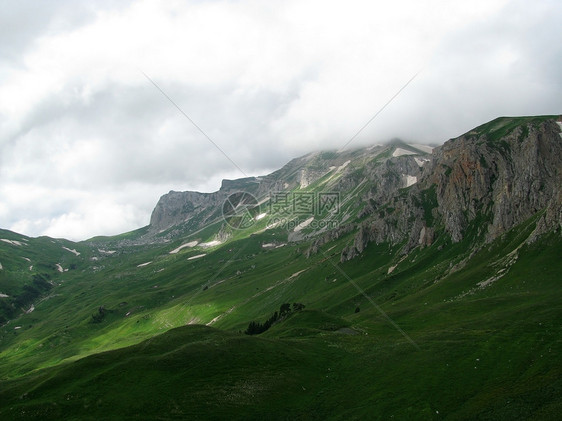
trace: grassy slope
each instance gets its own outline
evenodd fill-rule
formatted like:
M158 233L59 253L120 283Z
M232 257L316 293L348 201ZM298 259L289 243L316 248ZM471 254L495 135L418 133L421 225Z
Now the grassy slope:
M455 245L439 231L434 245L399 258L399 247L371 244L359 258L339 265L340 251L353 240L354 232L340 238L309 259L302 256L307 244L289 244L277 249L262 249L262 243L285 244L286 232L275 229L252 235L267 224L265 219L247 231L235 231L231 242L215 249L187 248L174 255L167 253L192 237L161 245L126 247L113 254L100 253L97 247L108 248L119 239L96 239L92 243L65 246L80 249L81 257L65 252L77 269L64 274L52 271L53 288L32 314L25 314L0 329L0 418L73 419L101 418L210 419L384 419L515 419L556 419L562 402L560 323L562 316L560 284L562 242L559 235L546 236L534 245L521 245L535 226L533 219L475 253L465 266L479 229L471 226L464 241ZM251 320L265 321L284 302L302 302L308 307L256 338L241 334ZM6 274L28 277L28 263L12 250L0 258L8 262ZM48 264L59 260L61 244L39 238L35 249ZM514 129L519 120L503 118L474 130L500 136ZM333 181L330 173L310 188L323 191ZM195 234L199 241L212 240L216 227ZM482 289L477 284L503 273L502 277ZM101 305L105 308L101 323L91 323ZM355 203L343 203L344 213L356 214ZM124 235L123 239L134 239L142 230ZM192 261L188 258L204 253L204 257ZM399 332L386 315L404 331Z
M332 249L306 260L294 245L266 251L260 245L271 240L270 232L222 248L198 260L185 260L198 250L185 250L176 255L166 255L159 248L134 257L134 263L115 257L115 264L91 276L58 286L60 295L49 300L21 319L35 318L33 327L16 332L1 331L14 345L5 347L1 359L4 376L15 376L41 365L53 365L68 357L68 362L2 383L0 415L4 417L66 418L114 414L118 418L144 416L165 419L186 417L206 419L232 414L234 418L294 418L341 419L394 416L427 419L514 418L555 419L562 391L560 361L560 277L562 244L559 237L544 238L540 244L520 248L519 258L501 279L482 290L475 285L500 271L507 255L533 226L533 222L481 251L461 270L447 275L450 257L462 252L463 245L440 244L411 254L389 276L388 267L397 263L387 245L369 246L363 256L340 266L421 348L415 349L338 271L339 251L351 238L341 238ZM250 320L265 320L282 302L304 302L310 310L295 315L260 336L250 338L240 333ZM222 330L189 325L153 338L153 334L192 322L205 323L224 313L214 325ZM113 311L99 324L88 323L91 315L101 303ZM148 342L70 362L77 357L138 342L147 337ZM355 336L332 331L347 325L359 334ZM135 265L151 260L152 264L140 269ZM75 306L75 313L68 313L69 305Z

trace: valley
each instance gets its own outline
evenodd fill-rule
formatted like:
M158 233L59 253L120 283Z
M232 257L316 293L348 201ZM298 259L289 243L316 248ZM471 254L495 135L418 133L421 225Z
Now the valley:
M436 148L396 141L354 150L315 152L296 159L267 176L225 181L216 193L170 192L159 199L148 226L113 237L97 237L80 242L44 237L32 238L0 229L0 418L5 419L436 419L555 419L562 410L562 261L562 143L559 116L498 118ZM286 304L302 303L305 307L276 320L265 332L253 336L244 333L251 322L263 322Z

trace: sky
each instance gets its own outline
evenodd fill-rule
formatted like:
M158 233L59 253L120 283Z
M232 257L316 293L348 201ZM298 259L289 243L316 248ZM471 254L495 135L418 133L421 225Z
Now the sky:
M399 0L387 1L276 0L112 1L81 2L60 0L0 0L0 227L31 236L47 235L80 241L98 235L114 235L145 226L159 197L171 190L217 191L221 180L268 174L293 158L316 150L341 148L373 117L348 148L380 143L396 137L417 143L440 144L500 115L562 114L562 3L558 0L510 1L506 0L442 1Z

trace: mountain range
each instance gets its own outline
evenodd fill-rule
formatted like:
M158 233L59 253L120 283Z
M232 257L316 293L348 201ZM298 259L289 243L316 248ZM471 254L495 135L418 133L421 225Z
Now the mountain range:
M409 419L555 419L562 410L561 307L562 203L562 120L561 116L501 117L435 147L396 140L368 147L308 153L266 176L224 180L217 193L168 192L155 205L148 226L121 235L76 242L46 237L33 238L0 229L0 416L4 419Z

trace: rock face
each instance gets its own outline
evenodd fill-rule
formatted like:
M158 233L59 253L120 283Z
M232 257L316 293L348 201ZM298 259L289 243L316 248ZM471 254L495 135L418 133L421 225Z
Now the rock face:
M224 202L230 194L240 191L252 193L256 193L260 185L260 179L253 177L249 177L236 180L223 180L219 191L211 193L202 193L189 191L183 192L171 191L161 197L152 213L150 221L150 227L153 232L162 231L175 226L193 221L196 227L200 227L214 220L221 215L222 206Z
M560 129L554 121L549 120L539 123L528 123L516 127L510 132L502 136L494 136L494 133L480 133L476 130L449 142L437 149L427 179L423 182L435 184L440 213L446 228L454 241L460 241L467 224L480 216L487 216L487 239L492 240L547 207L559 195L562 184L562 143L559 135ZM501 131L501 125L508 123L500 119L497 123Z
M420 167L411 156L398 157L391 163L386 163L386 159L373 161L381 152L396 149L391 145L346 151L342 153L330 152L311 153L291 161L278 171L263 177L251 177L234 180L223 180L220 190L212 193L186 192L171 191L161 197L152 213L149 227L152 234L182 225L188 226L188 230L196 230L221 217L221 207L230 194L237 192L248 192L261 201L276 192L285 192L306 188L323 177L331 175L334 181L329 184L329 191L346 192L357 187L358 183L365 182L360 174L367 173L370 180L379 180L381 183L373 183L370 197L377 202L382 202L388 199L393 191L406 186L420 175Z
M220 218L222 205L229 194L240 191L249 192L262 202L273 192L316 191L338 192L344 212L333 216L339 218L337 228L314 231L310 229L291 234L289 240L312 240L307 254L318 252L320 246L356 230L355 240L341 253L341 260L349 260L362 253L371 242L402 246L402 253L407 253L414 248L431 246L439 235L447 235L451 242L460 242L469 235L481 242L489 242L532 217L536 217L536 229L529 241L545 233L562 228L562 157L561 118L554 116L539 117L498 118L434 149L432 154L397 140L386 145L339 152L316 152L294 159L278 171L266 176L223 181L221 189L215 193L171 192L161 197L152 215L149 230L153 233L184 225L183 233L195 231Z
M476 230L476 236L483 236L485 242L490 242L509 230L536 215L540 215L534 233L529 240L547 232L562 228L562 153L561 124L554 118L499 118L455 139L449 141L434 150L431 161L425 165L418 183L403 197L391 196L385 206L394 210L390 214L376 206L370 209L371 217L360 226L354 243L342 253L342 260L347 260L362 252L369 242L397 244L406 241L402 252L406 253L414 247L430 245L433 241L436 227L442 227L454 243L461 241L470 227Z

